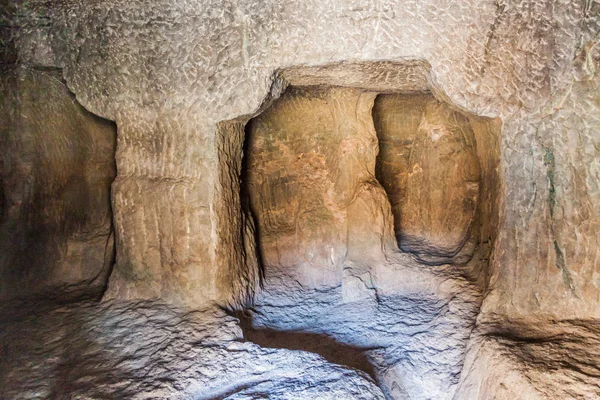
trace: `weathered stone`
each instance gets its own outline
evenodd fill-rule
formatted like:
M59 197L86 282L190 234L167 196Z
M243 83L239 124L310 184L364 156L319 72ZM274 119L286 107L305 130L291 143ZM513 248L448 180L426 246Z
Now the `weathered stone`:
M330 361L349 363L373 375L388 398L424 398L451 399L457 386L463 354L480 301L477 284L458 279L445 283L447 271L420 265L399 251L394 239L392 209L384 190L375 177L379 140L373 121L398 111L398 104L372 112L375 93L340 87L292 87L276 102L248 124L245 175L248 196L258 223L258 241L265 270L263 289L252 308L247 335L262 345L312 350L327 356ZM408 99L406 106L414 108L424 98L421 120L429 102L435 107L429 116L430 125L441 107L445 124L457 127L457 119L471 130L467 119L428 95L385 95L384 99ZM460 246L480 229L471 229L471 225L479 224L479 206L476 201L469 209ZM339 242L343 250L335 262L325 251L304 264L297 263L320 248L326 249ZM472 130L469 143L464 144L476 166L477 197L482 176ZM480 246L480 257L473 258L473 271L485 271L490 246ZM417 331L427 331L429 335L421 335L398 321L419 319ZM419 180L413 183L415 191L432 189ZM416 346L422 346L408 362L400 361ZM459 190L465 179L460 179L458 184L448 184L448 191ZM421 135L419 121L409 133L415 137ZM423 232L429 235L440 228L428 219L431 228ZM398 277L402 277L411 290L397 286ZM447 211L444 205L437 203L435 211ZM328 281L318 280L326 273L331 277ZM431 163L429 170L435 173L437 166ZM384 156L395 155L387 148ZM453 140L463 145L461 136ZM457 226L449 224L450 233ZM346 359L345 351L354 355ZM448 165L456 161L444 160ZM330 215L339 216L335 221Z
M116 174L114 153L116 130L114 124L92 115L80 106L66 87L57 71L20 69L5 70L1 82L2 99L1 110L4 120L0 129L2 160L0 166L0 299L5 300L16 297L49 296L57 298L82 295L101 296L114 259L114 240L110 199L110 186Z
M522 321L496 321L482 326L475 331L471 340L458 392L464 399L484 399L493 398L505 400L514 399L594 399L600 397L600 327L597 321L566 321L559 323L548 323L539 319L530 318Z
M249 122L246 173L247 190L252 210L257 222L258 240L267 280L273 275L287 274L293 279L313 287L338 285L341 281L342 263L347 253L348 211L360 188L361 182L372 178L372 165L377 149L377 143L371 119L371 109L376 94L343 88L313 89L294 88L289 90L267 110Z
M591 187L583 203L595 204L597 164L592 153L586 153L582 164L556 156L553 170L557 209L565 210L564 217L554 218L555 236L585 224L576 242L551 236L548 223L534 223L534 219L523 218L523 208L530 215L548 215L548 169L544 162L545 149L566 148L572 126L581 132L582 147L594 149L597 120L596 75L590 73L598 58L598 46L593 47L597 30L596 3L573 4L521 1L516 3L455 0L447 4L433 1L382 4L376 7L361 7L355 4L263 2L259 4L209 2L199 7L195 1L167 2L126 2L116 0L99 2L58 2L46 15L53 23L36 29L33 17L46 3L31 2L19 13L22 25L35 30L51 31L44 45L51 48L73 91L87 108L124 125L145 110L176 109L197 122L192 131L214 138L214 126L221 121L254 114L268 96L277 70L296 65L321 65L343 61L428 60L434 73L426 79L436 94L470 112L503 119L502 157L499 164L504 186L496 203L504 205L496 255L491 266L490 296L483 310L509 307L501 311L516 316L538 311L538 303L531 300L537 292L541 311L564 319L573 308L596 315L598 299L594 274L597 256L594 226L598 218L592 206L587 216L577 212L576 179L569 179L571 169ZM215 168L204 171L208 180L216 183L216 144L210 140L201 159ZM48 58L40 53L23 47L21 53L27 62L45 64ZM379 73L380 83L396 79L398 75ZM172 167L180 171L184 164L173 157ZM163 121L162 113L155 112L154 121ZM524 249L540 249L540 254L535 254ZM208 210L214 198L208 195ZM129 154L123 145L123 157ZM531 268L531 264L549 267ZM207 225L203 232L213 232Z
M116 122L119 128L117 160L118 176L113 190L117 260L106 297L119 301L159 297L168 302L204 307L215 302L234 306L256 298L257 322L272 329L296 329L331 336L368 354L375 375L389 398L593 398L597 397L597 320L600 316L600 186L600 93L599 60L600 2L505 0L339 1L95 0L0 2L0 53L7 63L61 68L68 86L87 110ZM341 138L332 127L315 132L311 144L292 137L294 145L313 157L280 163L280 175L302 181L297 163L311 171L309 189L291 195L278 187L259 201L272 205L304 195L315 206L297 217L303 227L314 227L309 240L298 244L288 236L276 246L290 256L277 266L288 267L306 286L284 276L266 275L263 294L256 292L258 271L253 255L252 222L236 190L242 137L241 124L265 111L288 85L317 88L337 86L363 97L392 94L413 95L427 91L468 120L476 146L458 146L467 165L479 162L477 207L458 207L460 201L449 203L457 214L441 208L430 219L448 235L429 235L430 225L409 218L416 234L427 237L427 254L434 249L443 255L407 254L395 248L390 206L375 178L375 135L362 115L338 114L328 120L361 122L347 132L362 132L361 140L349 142L350 155L339 157L326 134ZM417 193L449 193L416 177L410 183ZM65 370L52 368L54 358L41 356L45 379L53 379ZM421 137L419 157L432 167L438 159ZM292 384L259 392L263 397L286 398ZM274 215L270 226L293 228L286 216ZM408 327L402 332L393 332L394 322L393 316L401 316ZM9 393L27 393L27 384L17 380ZM2 192L4 214L11 206L12 191ZM440 223L445 213L457 218L454 228ZM259 396L248 387L229 397ZM469 198L469 191L460 184L457 198ZM85 361L67 356L64 364L81 365ZM343 95L345 111L359 110ZM344 222L334 225L332 217L345 212ZM344 256L334 252L334 263L328 245L344 251ZM317 115L327 109L302 106ZM421 212L424 204L410 201L411 207ZM434 177L451 171L431 168ZM306 292L314 294L320 301L306 301ZM335 180L324 177L348 169ZM537 334L522 327L539 325ZM471 167L455 175L471 176ZM382 349L359 347L373 342ZM308 127L316 121L302 115ZM27 365L27 355L16 364ZM3 152L2 169L9 157ZM52 338L47 329L39 336ZM133 331L147 332L137 324Z
M315 354L279 349L268 349L243 341L237 320L215 307L199 311L174 307L161 302L122 302L97 304L82 303L68 307L54 308L37 306L38 310L29 313L15 312L0 315L0 350L3 355L0 360L0 397L27 399L85 398L172 399L298 399L337 399L384 400L382 392L366 374L328 362Z
M471 229L477 217L481 175L474 134L467 118L444 104L426 95L412 96L384 95L378 98L373 112L381 148L378 158L378 177L388 194L395 217L395 228L401 250L418 253L422 259L431 256L440 261L451 262L453 256L458 254L471 234Z

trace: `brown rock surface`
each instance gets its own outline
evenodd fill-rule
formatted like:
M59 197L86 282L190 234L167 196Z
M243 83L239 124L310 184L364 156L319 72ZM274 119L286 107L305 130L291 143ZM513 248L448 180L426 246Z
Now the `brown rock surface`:
M299 1L143 0L34 0L0 3L0 62L61 69L68 86L87 110L115 121L119 127L117 160L118 174L113 193L117 260L106 297L118 302L159 297L166 302L204 307L215 302L229 306L256 297L256 321L269 329L300 330L330 337L364 353L387 397L396 399L587 398L597 398L598 332L595 327L600 316L600 78L599 1L514 0ZM310 142L286 137L307 158L295 159L284 152L278 173L295 184L293 197L277 184L260 199L272 215L268 226L279 228L285 241L266 236L266 258L316 289L281 276L263 281L264 292L256 293L257 267L253 256L252 223L237 190L243 124L269 107L288 86L338 86L353 93L414 95L428 91L467 118L477 145L461 154L470 165L476 153L479 164L478 208L451 206L459 211L456 227L439 224L443 209L429 217L449 235L430 235L424 221L411 221L419 235L427 231L428 249L443 248L442 259L417 258L430 264L452 261L450 265L428 265L394 247L391 209L375 179L374 130L363 129L368 120L356 111L370 108L346 95L328 95L340 109L311 98L293 100L309 113L324 115L324 124L305 115L286 118L284 122L301 120L318 127ZM311 206L296 214L302 243L293 240L288 216L275 213L283 200L297 207L301 199ZM65 370L54 369L53 347L39 350L41 364L53 379ZM446 193L446 189L414 178L416 191ZM3 152L2 166L22 163L29 155ZM0 199L5 215L19 192L4 190ZM419 157L431 165L437 160L422 137ZM292 167L309 169L312 190L299 190L303 175ZM142 324L133 326L135 340L151 342ZM339 157L339 144L348 134L350 153ZM430 170L442 174L454 170L463 178L471 175L452 163L449 170ZM285 398L292 386L283 385L283 392L272 387L272 398ZM251 397L246 388L226 395L237 399ZM12 365L28 365L7 347ZM67 366L86 362L66 353ZM289 257L280 263L273 250L284 250ZM466 186L459 185L458 198L469 198ZM324 394L325 378L310 395ZM251 375L265 365L245 364ZM10 393L27 392L27 381ZM68 212L56 220L69 226ZM9 276L23 270L10 263ZM50 328L39 334L53 342ZM357 125L340 132L346 121ZM156 306L161 319L169 312ZM411 201L418 212L425 204ZM463 240L462 250L450 257ZM276 104L287 103L286 94Z
M378 159L378 178L388 193L395 219L396 233L401 250L417 253L423 259L432 259L438 262L451 262L453 257L459 253L471 235L472 226L477 217L481 175L481 169L478 160L474 133L466 117L430 96L423 95L411 96L385 95L378 97L373 113L381 149ZM462 257L468 259L472 254L467 254Z
M260 250L267 280L272 275L286 274L302 283L313 287L337 285L341 282L342 265L347 253L349 206L355 201L363 181L372 179L373 161L377 152L377 143L371 119L371 110L375 94L352 89L336 88L306 89L294 87L290 89L266 111L248 123L246 182L252 211L256 218Z
M114 124L92 115L80 106L65 86L58 71L18 69L4 71L1 84L2 98L1 110L4 120L0 129L2 160L0 166L0 299L38 295L57 297L85 295L100 296L104 288L114 259L114 242L110 196L110 187L116 173L114 157L116 130Z

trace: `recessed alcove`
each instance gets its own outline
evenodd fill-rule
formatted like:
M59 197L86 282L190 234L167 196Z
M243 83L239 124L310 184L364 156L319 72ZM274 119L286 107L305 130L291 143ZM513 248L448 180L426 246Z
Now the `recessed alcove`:
M496 223L493 207L497 192L496 166L498 162L498 143L500 128L498 121L469 114L438 100L430 93L416 94L384 94L377 97L373 109L373 118L379 142L379 153L377 157L376 177L384 188L390 201L394 218L394 227L399 246L404 251L413 253L422 261L429 264L457 263L462 264L469 262L479 242L488 242Z
M79 104L62 79L61 71L57 69L14 68L6 70L2 76L2 109L8 120L1 127L3 158L0 165L0 299L7 300L36 297L62 302L102 297L114 259L113 217L111 203L111 185L115 178L116 125L87 111Z
M498 176L500 121L474 115L452 104L429 82L427 66L416 63L357 63L292 69L280 72L288 87L246 123L241 178L241 201L243 212L255 222L256 248L263 279L262 291L248 313L239 314L246 338L265 347L300 349L316 352L332 362L354 366L373 376L388 398L398 398L399 392L418 397L441 398L457 381L454 371L462 362L460 355L479 305L497 226ZM430 341L431 358L425 362L419 355L422 345L408 327L396 330L407 321L429 331L424 342ZM455 280L457 293L446 293L441 287L449 280ZM445 306L458 311L443 314Z
M378 82L369 69L385 68L396 73L388 64L364 64L360 70L354 65L343 71L337 66L304 74L298 85L292 85L265 110L246 124L242 184L242 191L256 222L257 244L266 276L286 274L310 286L334 285L340 282L345 260L359 249L360 256L377 253L383 247L393 251L388 240L388 210L391 210L399 251L413 254L419 262L429 265L467 265L480 244L485 244L489 253L497 223L498 164L500 127L498 120L473 115L437 98L424 83L395 90ZM376 194L368 199L359 199L366 186ZM363 201L383 211L366 211L369 206L352 207ZM357 86L338 86L340 76ZM471 268L479 272L486 267L480 263ZM364 82L357 81L362 73Z

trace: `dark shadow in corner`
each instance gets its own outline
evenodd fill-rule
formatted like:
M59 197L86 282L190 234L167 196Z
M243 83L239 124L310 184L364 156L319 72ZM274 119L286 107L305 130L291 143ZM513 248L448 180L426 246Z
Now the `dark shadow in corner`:
M99 300L104 293L115 257L114 216L111 200L111 186L117 174L116 156L117 128L115 123L94 114L83 107L68 87L61 68L48 67L22 66L15 64L9 68L2 65L4 106L8 119L1 129L3 158L0 162L0 271L2 277L3 297L18 302L47 302L51 304L63 304L84 300ZM72 270L81 270L82 274L63 276L68 267ZM106 235L106 241L97 240ZM54 141L52 133L60 139Z
M373 366L365 352L375 348L363 348L341 343L328 335L309 332L285 331L280 331L268 328L252 328L252 316L247 312L238 312L234 315L240 320L240 326L243 332L245 340L256 344L265 348L275 348L305 351L317 354L329 362L359 370L365 372L376 382L376 377Z
M252 137L251 130L252 119L248 121L244 127L244 135L242 159L240 178L240 203L242 212L253 222L255 233L254 237L255 241L255 249L259 272L261 286L263 285L265 277L264 259L262 254L261 243L261 231L260 226L257 220L257 215L258 215L252 207L248 182L249 167L248 164L248 158L250 150Z

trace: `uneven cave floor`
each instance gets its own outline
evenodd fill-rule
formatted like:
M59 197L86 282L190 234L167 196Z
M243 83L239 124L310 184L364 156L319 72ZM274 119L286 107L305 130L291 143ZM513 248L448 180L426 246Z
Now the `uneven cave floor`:
M343 304L340 300L340 288L333 288L328 291L300 290L288 281L281 281L265 288L255 307L241 318L246 338L264 347L284 348L314 352L333 363L341 364L367 372L375 380L387 399L452 399L456 400L489 399L513 400L518 399L600 399L600 322L593 320L549 321L544 320L512 321L501 317L475 323L479 309L475 287L467 281L445 276L457 292L451 297L408 295L378 296L370 301L362 301Z
M216 307L197 311L180 309L158 302L111 302L99 303L86 302L58 307L41 307L36 305L3 315L1 320L0 399L223 399L384 399L381 391L365 373L328 363L316 354L264 348L243 340L237 320Z
M283 274L275 273L266 277L265 284L253 308L239 315L246 338L263 347L310 351L319 354L332 363L345 365L368 373L377 382L387 399L453 399L460 378L466 347L478 314L481 297L476 284L452 273L452 266L424 267L410 261L408 257L399 256L399 260L391 260L377 269L380 274L425 283L411 290L396 286L397 282L391 282L379 289L372 283L374 271L366 273L348 264L343 285L320 289L307 287ZM361 277L360 282L366 284L358 294L355 284L351 299L344 298L344 282L356 282L356 277Z
M83 301L66 305L22 304L18 307L4 307L0 320L0 398L5 399L315 399L457 399L486 398L485 389L494 398L572 398L591 399L600 397L600 326L592 321L569 321L548 325L499 321L475 326L481 298L475 284L452 274L444 267L423 272L402 268L392 263L388 272L417 280L430 279L433 290L367 290L362 297L344 300L343 285L322 289L308 288L282 276L268 276L253 308L237 313L239 319L220 307L192 310L154 301L127 302L114 300L102 302ZM519 396L501 386L517 384Z

